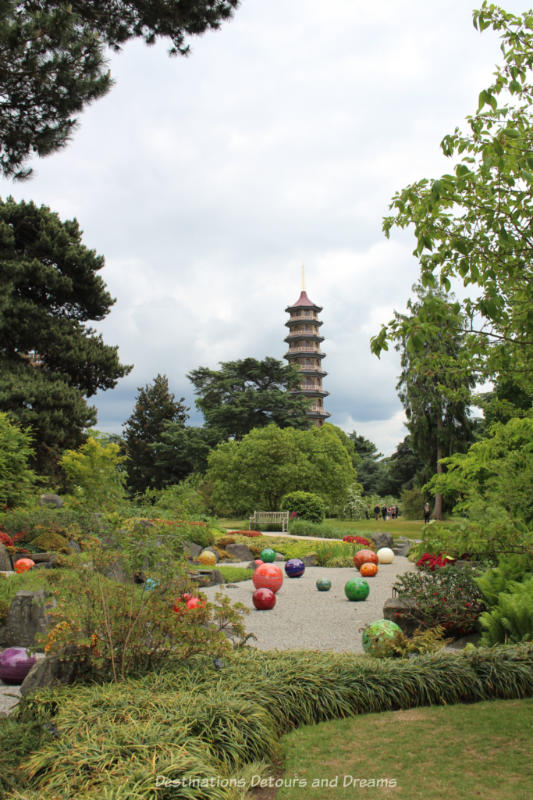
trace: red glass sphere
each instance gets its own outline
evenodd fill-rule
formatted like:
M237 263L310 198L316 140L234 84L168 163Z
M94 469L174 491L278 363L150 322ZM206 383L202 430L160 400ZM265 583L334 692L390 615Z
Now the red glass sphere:
M271 589L265 588L258 588L253 594L252 598L255 608L259 610L269 610L273 608L276 602L276 595Z
M36 564L32 559L28 558L20 558L15 562L14 567L14 571L19 574L29 570Z
M281 569L273 563L264 563L255 570L252 580L256 589L266 588L276 592L279 590L283 582L283 575Z
M353 559L354 565L357 569L360 569L361 565L365 563L373 563L378 564L378 558L376 553L367 549L363 549L356 552Z

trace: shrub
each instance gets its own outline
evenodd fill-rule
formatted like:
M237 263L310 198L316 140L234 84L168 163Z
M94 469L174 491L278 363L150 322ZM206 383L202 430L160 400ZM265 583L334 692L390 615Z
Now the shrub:
M287 511L298 514L298 518L307 520L318 523L322 522L325 517L325 506L324 502L320 496L311 492L295 491L287 494L282 498L281 505L281 510Z
M509 588L512 582L520 582L525 579L530 577L533 572L533 556L529 555L512 555L500 559L497 566L489 569L475 580L483 595L486 603L489 609L498 604L500 594L509 590Z
M481 644L490 646L502 643L517 643L533 641L533 575L522 583L511 583L507 585L507 590L499 595L498 602L490 612L486 612L481 615L480 620L483 630Z
M401 493L400 503L403 517L409 520L418 520L423 519L423 510L426 499L422 490L418 487L414 487L410 489L404 489Z
M58 533L50 532L46 532L39 535L32 540L32 546L44 552L55 551L67 554L71 552L66 538Z
M393 593L404 599L415 600L415 606L401 613L407 619L423 629L441 625L447 634L465 635L474 631L478 619L485 606L481 593L474 580L475 569L470 567L461 567L449 566L434 572L426 571L406 573L398 578L393 587Z
M74 498L81 506L94 511L114 510L118 503L125 499L125 473L121 467L126 458L119 454L120 450L119 445L112 443L105 444L93 435L89 435L86 443L76 450L65 450L60 460L60 464L74 492Z
M353 557L358 548L352 544L340 542L316 542L315 554L317 561L317 565L323 567L353 567Z
M298 520L290 523L290 534L301 536L315 536L323 538L342 539L344 532L328 523L314 523L310 521L302 520Z
M392 638L383 638L378 634L368 635L374 657L381 658L408 658L414 655L421 655L438 651L453 640L445 638L444 629L441 625L425 629L418 629L409 637L399 629Z
M27 501L37 480L35 473L28 466L29 460L32 454L30 431L21 429L16 423L12 421L6 413L0 411L0 504L10 507Z
M348 489L346 502L343 511L343 517L348 519L357 520L361 520L365 518L367 510L367 499L363 497L363 488L361 484L358 483L354 484Z
M456 560L454 558L443 553L436 554L424 553L416 563L416 564L419 569L428 570L432 572L436 569L441 569L449 565Z

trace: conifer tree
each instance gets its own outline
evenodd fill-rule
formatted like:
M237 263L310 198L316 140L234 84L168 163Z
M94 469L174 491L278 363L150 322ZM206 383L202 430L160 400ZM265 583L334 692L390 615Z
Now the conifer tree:
M183 426L188 418L188 409L184 404L184 398L177 400L169 390L168 379L165 375L158 374L152 382L138 388L138 393L134 409L124 426L124 436L128 458L127 465L127 483L131 493L142 493L147 489L162 489L165 484L166 465L158 464L157 449L154 445L161 441L168 423L172 423Z

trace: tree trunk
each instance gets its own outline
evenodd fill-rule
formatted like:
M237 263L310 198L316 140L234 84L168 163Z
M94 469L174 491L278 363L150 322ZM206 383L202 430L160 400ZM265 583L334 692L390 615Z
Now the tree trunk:
M435 495L434 507L432 512L431 517L436 520L442 520L443 508L443 496L440 492ZM440 443L437 447L437 459L436 470L437 474L442 474L444 470L440 460L443 457L442 450Z

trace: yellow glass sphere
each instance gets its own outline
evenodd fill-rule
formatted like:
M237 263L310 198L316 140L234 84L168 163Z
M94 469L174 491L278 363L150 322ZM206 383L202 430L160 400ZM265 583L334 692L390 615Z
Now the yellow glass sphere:
M199 556L199 561L202 565L207 566L212 566L216 565L216 557L215 553L209 550L203 550Z

